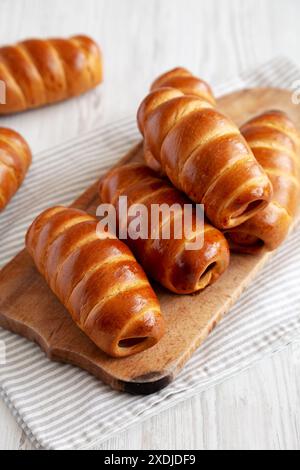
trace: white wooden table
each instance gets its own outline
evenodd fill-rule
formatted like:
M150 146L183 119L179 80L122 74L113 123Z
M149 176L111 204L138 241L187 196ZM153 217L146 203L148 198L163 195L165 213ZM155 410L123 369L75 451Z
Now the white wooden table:
M151 80L159 73L176 65L184 65L215 84L237 72L265 61L276 55L286 54L300 65L299 32L300 3L296 0L170 0L55 0L48 1L32 0L0 0L0 44L31 36L66 36L81 32L89 34L101 44L105 60L105 85L95 93L47 109L0 119L1 125L14 127L26 136L35 152L59 143L99 124L135 111ZM294 345L230 380L124 432L102 445L102 449L300 449L300 369L299 346ZM0 449L32 449L31 445L4 405L0 400Z

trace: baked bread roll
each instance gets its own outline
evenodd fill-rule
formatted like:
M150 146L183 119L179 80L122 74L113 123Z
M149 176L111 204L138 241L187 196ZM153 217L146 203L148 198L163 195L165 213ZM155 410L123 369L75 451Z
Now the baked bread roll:
M214 106L216 105L216 101L211 88L204 80L197 77L191 74L191 72L186 69L181 67L177 67L165 73L160 76L152 83L151 87L151 91L153 91L164 87L173 88L179 90L186 95L192 95L197 96Z
M222 273L227 269L229 262L229 250L227 242L222 233L207 223L199 223L196 227L196 210L192 211L192 221L193 233L189 239L185 231L181 230L180 240L174 237L176 220L183 227L182 209L186 203L192 206L190 201L167 181L160 178L150 169L140 163L133 163L111 170L102 181L100 185L100 197L103 202L113 204L116 208L119 217L119 196L127 196L128 209L134 204L143 204L147 210L148 237L133 239L128 238L126 242L130 247L145 270L147 274L171 291L178 294L189 294L203 289L217 280ZM174 206L174 211L166 211L162 216L151 221L151 209L154 204L162 205L166 204L169 208ZM198 233L199 246L195 245L188 250L186 244L196 238L196 230L202 233ZM162 226L166 227L169 222L170 232L169 239L164 238ZM128 210L128 223L126 227L126 231L133 219ZM122 220L126 219L122 211ZM151 227L154 230L150 236Z
M157 298L149 283L145 274L136 261L129 248L114 236L102 238L105 233L97 231L97 220L83 211L61 207L54 207L43 212L33 223L29 229L26 238L26 246L39 271L43 275L49 286L69 312L75 322L97 346L110 355L116 357L128 356L153 346L162 337L164 330L164 324Z
M228 118L216 110L209 89L205 89L204 95L195 92L195 84L189 89L187 82L189 78L194 81L194 77L184 70L185 87L175 88L166 85L176 85L180 81L177 68L176 76L171 80L169 72L154 82L154 90L144 99L139 108L137 117L139 127L144 137L147 161L153 169L161 168L162 173L167 175L176 188L184 192L195 202L204 204L206 215L217 228L226 229L239 225L264 208L270 200L272 193L272 186L266 174L255 158L236 125ZM156 168L150 163L151 158L157 160Z
M3 210L10 200L18 190L22 183L28 170L32 160L31 152L29 146L20 134L10 129L0 127L0 211Z
M265 209L243 224L226 233L232 248L236 251L250 254L258 252L264 247L270 250L274 250L283 242L287 235L293 219L299 200L299 176L298 172L299 162L299 136L295 127L286 114L280 111L268 111L248 121L241 129L257 160L265 170L273 186L273 195L272 200Z
M181 67L177 67L162 75L155 80L151 86L151 92L160 88L174 88L185 94L192 95L199 97L204 100L210 105L216 106L216 102L212 91L209 85L203 80L194 76L186 69ZM146 143L144 141L144 158L148 166L155 171L162 173L160 162L155 158ZM151 105L147 111L148 113L151 112L151 107L160 105L159 101L163 98L167 98L170 90L166 90L166 94L160 94L156 95L157 103L156 100L151 101ZM143 135L143 118L137 121L141 132ZM171 90L170 97L172 100L173 94Z
M102 80L102 60L99 48L93 40L85 36L75 36L68 39L30 39L13 45L0 48L0 79L6 84L6 104L0 105L0 114L8 114L42 106L64 100L81 94L98 85Z

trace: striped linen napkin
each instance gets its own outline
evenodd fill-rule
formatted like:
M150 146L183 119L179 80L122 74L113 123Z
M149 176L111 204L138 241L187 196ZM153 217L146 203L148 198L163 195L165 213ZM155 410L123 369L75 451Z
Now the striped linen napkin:
M84 371L72 366L50 362L39 348L25 339L0 329L0 344L6 351L6 361L0 359L0 393L20 425L37 448L52 449L85 449L96 445L129 426L163 410L241 371L267 355L279 350L294 340L300 340L300 294L299 287L300 265L300 230L296 230L276 253L259 276L204 344L192 357L174 383L158 393L148 396L134 396L114 391ZM0 267L22 248L25 230L34 217L46 207L56 204L68 204L95 180L95 175L105 170L120 158L139 138L134 118L130 117L94 130L65 144L36 155L29 175L24 185L7 209L1 216L0 233ZM296 80L300 78L300 71L285 58L274 60L247 73L243 73L233 81L215 89L219 95L243 87L268 86L291 88ZM43 188L43 199L40 198L40 188Z

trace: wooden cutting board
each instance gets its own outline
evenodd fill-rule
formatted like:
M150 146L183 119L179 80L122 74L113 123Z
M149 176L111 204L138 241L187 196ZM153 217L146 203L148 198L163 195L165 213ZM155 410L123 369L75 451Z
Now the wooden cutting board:
M191 355L237 300L243 291L256 276L271 254L265 253L255 256L233 255L230 267L218 282L199 294L188 296L180 296L169 293L155 285L167 326L167 331L164 337L155 347L131 357L122 359L112 359L98 349L77 327L36 270L27 252L23 250L0 272L0 326L10 330L38 343L50 359L70 363L85 369L115 389L133 393L149 394L159 390L172 382ZM300 106L293 105L290 91L269 88L244 90L225 96L219 100L219 108L234 119L239 126L249 118L267 109L280 109L286 111L298 126L300 132ZM96 183L74 202L73 206L93 213L99 203ZM122 161L137 160L141 158L141 145L137 145ZM300 212L297 219L300 220Z

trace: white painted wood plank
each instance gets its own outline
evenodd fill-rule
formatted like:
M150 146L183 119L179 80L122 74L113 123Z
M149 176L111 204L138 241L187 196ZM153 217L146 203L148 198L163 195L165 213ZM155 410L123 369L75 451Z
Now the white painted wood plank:
M0 44L9 43L22 38L37 36L65 36L81 32L90 34L102 45L105 62L105 84L95 91L80 98L45 109L7 118L0 118L0 124L16 128L27 137L35 152L61 142L97 125L130 113L135 114L136 108L152 80L158 73L176 65L183 65L216 84L241 70L258 64L278 54L286 54L300 65L300 50L298 44L298 24L300 13L300 3L293 0L209 0L75 0L53 0L49 1L31 0L0 0ZM218 386L132 428L97 447L105 449L247 449L262 448L275 449L300 448L300 373L300 353L295 345L262 362L252 369ZM0 449L32 448L4 404L0 401Z
M120 449L136 448L153 449L184 449L227 450L268 449L272 450L299 449L300 445L299 434L299 411L300 407L299 386L295 384L295 378L299 375L300 363L299 357L300 346L298 346L298 363L294 360L292 347L261 362L255 367L155 417L119 435L97 448L109 450L113 448Z

